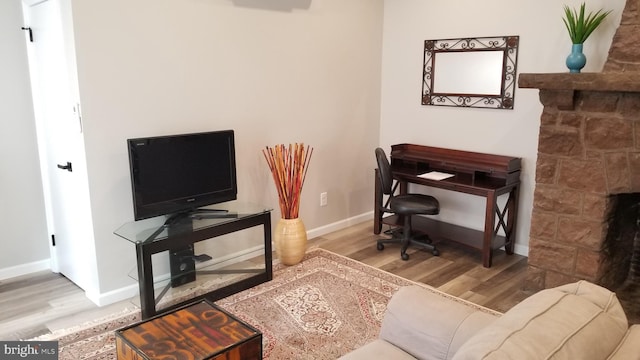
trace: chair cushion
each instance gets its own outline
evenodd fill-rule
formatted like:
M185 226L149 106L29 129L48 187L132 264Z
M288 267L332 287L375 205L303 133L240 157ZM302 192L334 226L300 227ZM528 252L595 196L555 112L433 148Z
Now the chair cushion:
M339 360L361 360L382 359L405 360L415 360L415 357L405 352L401 349L381 339L377 339L339 358Z
M417 286L408 286L400 289L390 300L381 327L380 338L402 349L417 359L433 359L448 360L455 354L458 348L482 328L495 321L497 314L490 310L440 292L434 289L427 289ZM371 357L371 359L396 359L392 357Z
M607 360L640 360L640 325L634 325L629 328L624 338L620 343L617 348L610 356Z
M390 209L395 213L405 215L419 214L434 215L439 214L439 203L437 199L432 196L421 194L401 194L393 197L389 205Z
M516 359L520 360L535 359L606 359L616 348L626 333L628 325L624 312L614 293L597 285L584 281L579 282L541 291L521 302L475 335L464 344L454 356L453 360L504 359Z

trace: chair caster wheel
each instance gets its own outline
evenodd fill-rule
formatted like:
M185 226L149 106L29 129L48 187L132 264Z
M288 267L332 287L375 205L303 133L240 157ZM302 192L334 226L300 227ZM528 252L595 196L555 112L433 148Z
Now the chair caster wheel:
M440 254L439 250L435 249L434 250L433 248L432 253L434 256L439 256Z
M384 245L381 243L377 243L377 249L378 251L382 251L384 249Z
M405 253L402 253L401 256L402 260L407 261L409 259L409 255Z

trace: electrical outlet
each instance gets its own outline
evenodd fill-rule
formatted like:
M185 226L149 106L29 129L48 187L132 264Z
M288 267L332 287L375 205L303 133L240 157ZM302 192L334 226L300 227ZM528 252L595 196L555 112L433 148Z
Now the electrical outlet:
M320 195L320 206L326 206L327 204L327 192L322 192Z

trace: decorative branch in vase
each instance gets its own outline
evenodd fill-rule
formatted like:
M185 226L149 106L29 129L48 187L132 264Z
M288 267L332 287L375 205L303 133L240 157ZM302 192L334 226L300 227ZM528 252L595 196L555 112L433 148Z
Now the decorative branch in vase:
M565 5L564 12L565 17L562 19L569 33L572 43L572 51L566 60L566 64L571 73L579 73L586 64L586 58L583 52L583 44L593 32L611 12L611 10L607 11L600 9L594 13L590 11L585 17L585 3L582 3L579 11L572 9Z
M300 197L313 150L309 145L305 148L304 144L294 143L287 146L282 144L263 149L263 154L269 166L278 193L281 218L278 222L274 231L274 243L277 256L284 265L293 265L299 263L305 255L307 241L306 230L303 223L299 218Z
M313 150L310 146L304 147L304 144L290 144L286 148L284 144L276 145L272 148L268 147L262 151L268 164L278 192L279 202L282 218L287 219L293 219L298 217L302 189Z

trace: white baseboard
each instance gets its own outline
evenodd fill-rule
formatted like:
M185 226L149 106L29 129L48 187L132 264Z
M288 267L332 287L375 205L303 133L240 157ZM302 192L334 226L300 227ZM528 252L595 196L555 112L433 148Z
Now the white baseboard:
M341 230L350 226L360 223L364 221L373 219L373 211L342 220L307 231L307 238L311 239L322 236L335 231Z
M93 293L85 292L86 297L98 306L100 307L112 304L118 302L130 299L138 295L139 288L138 284L132 284L127 286L103 293Z
M335 231L341 230L362 222L373 219L373 212L369 212L360 215L316 228L307 231L307 238L311 239L322 236ZM99 306L103 306L131 298L138 295L138 285L134 284L129 286L93 296L87 293L87 297ZM261 249L250 249L250 251L244 254L238 256L245 258L250 258L255 256L259 256L263 253ZM514 248L514 252L520 255L527 256L529 247L516 244ZM220 265L229 259L219 259Z
M138 296L138 284L132 284L124 287L103 293L86 293L87 298L99 306L104 306ZM307 231L307 238L311 239L322 236L335 231L341 230L364 221L373 220L373 212L369 212L346 219L316 228ZM48 259L40 261L3 269L0 269L0 280L23 275L39 271L50 269L50 261ZM263 254L262 249L250 249L245 253L237 255L246 259ZM528 256L529 247L516 244L514 250L516 254ZM229 259L219 259L221 264Z
M3 280L24 275L51 269L50 264L50 259L46 259L38 261L6 268L0 269L0 280Z
M89 294L91 293L86 292L86 297L99 306L106 306L121 301L130 299L139 295L139 288L138 284L134 284L103 293ZM241 261L250 259L264 254L264 246L260 246L220 258L218 258L211 260L208 269L213 269L223 267L236 261ZM154 282L161 282L169 279L171 275L167 274L162 274L154 277Z
M117 302L129 299L138 295L138 284L131 285L103 293L93 294L86 293L87 298L99 306L105 306ZM373 211L350 218L346 219L340 221L307 231L307 235L308 239L321 236L335 231L340 230L364 221L373 219ZM260 256L263 252L262 247L259 249L251 249L247 252L242 254L234 254L234 258L244 258L248 259L256 256ZM222 265L230 259L217 259L217 264Z
M311 238L322 236L331 232L340 230L367 220L373 220L374 211L366 213L354 217L343 220L307 231L307 235L308 239L313 239ZM524 256L528 257L529 247L527 246L520 245L516 243L514 247L514 253Z
M516 243L514 247L514 253L520 255L527 257L528 257L529 249L529 247L527 246L519 245Z

